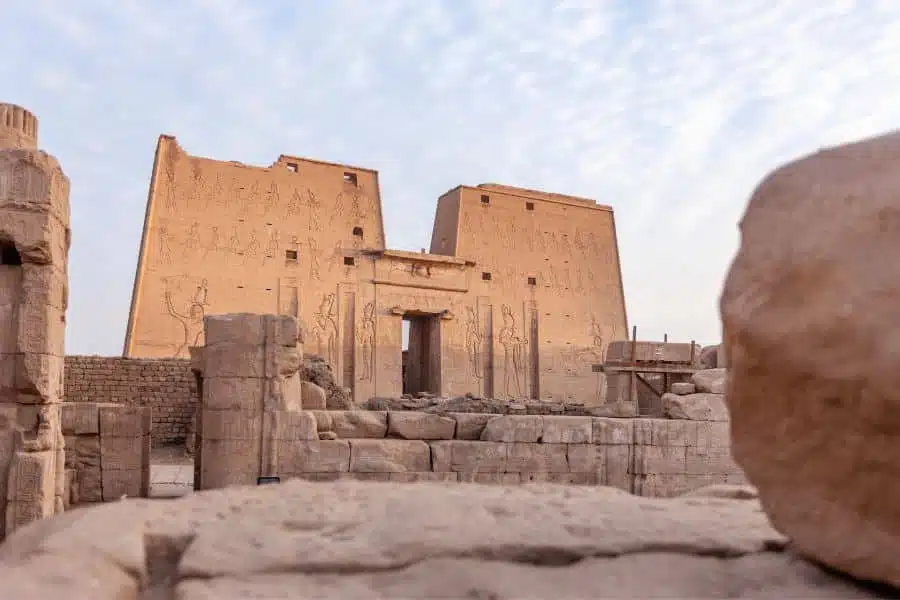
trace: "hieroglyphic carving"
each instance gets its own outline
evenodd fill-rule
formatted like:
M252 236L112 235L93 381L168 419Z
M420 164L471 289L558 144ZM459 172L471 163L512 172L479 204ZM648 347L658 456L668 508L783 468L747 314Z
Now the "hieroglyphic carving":
M322 251L317 241L314 237L310 236L308 239L309 251L309 275L310 279L321 280L321 261Z
M270 211L278 208L280 204L280 196L277 184L278 183L272 182L264 195L263 204L263 209L265 214L269 213Z
M275 259L278 255L280 247L279 238L279 233L277 229L273 229L269 234L266 246L264 250L264 255L263 262L264 264Z
M338 333L337 320L336 294L332 292L323 294L322 300L314 316L313 335L317 340L319 356L325 358L331 365L336 364L337 340Z
M165 278L164 300L168 314L183 327L183 337L179 338L174 355L179 356L186 352L188 347L201 345L201 341L203 334L203 321L208 305L208 281L204 278L200 280L192 296L185 302L179 302L176 297L182 287L186 287L186 282L190 279L186 276L181 276L178 283L174 282L172 278Z
M211 186L206 186L207 190L207 197L205 205L207 207L214 203L223 208L227 205L228 197L226 193L224 179L222 173L216 173L215 180Z
M166 200L166 208L171 211L175 211L178 209L177 194L177 168L176 170L178 156L173 148L169 148L165 153L164 166L163 166L167 181L165 198Z
M205 203L209 201L205 193L205 177L198 161L192 159L191 164L192 177L191 175L191 187L189 205L195 209L206 209Z
M236 227L232 227L231 235L230 235L228 243L225 249L227 253L236 256L240 255L242 252L241 248L241 244L238 232Z
M501 311L502 315L502 324L499 336L499 342L503 348L504 358L503 372L504 382L504 393L507 398L519 398L523 396L523 382L527 340L519 331L511 306L503 303Z
M484 335L479 312L477 307L470 306L466 308L466 318L465 345L469 363L473 375L476 380L480 380L484 378L484 374L482 362L482 355L484 347Z
M259 249L259 242L255 228L250 231L248 243L243 252L244 256L249 257L253 257L257 256Z
M376 337L375 314L375 303L370 301L366 303L364 308L358 336L362 363L362 368L360 376L360 381L370 381L374 378L375 364L375 343Z
M204 250L204 259L209 255L209 253L218 251L220 244L220 238L219 231L217 226L212 226L210 230L210 235L209 240L203 248Z
M285 215L288 217L292 217L300 214L302 205L304 204L303 200L298 189L294 188L292 192L285 209Z

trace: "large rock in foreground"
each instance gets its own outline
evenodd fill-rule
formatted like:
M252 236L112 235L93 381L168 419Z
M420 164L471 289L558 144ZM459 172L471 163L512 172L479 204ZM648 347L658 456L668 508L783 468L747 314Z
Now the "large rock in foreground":
M754 193L740 225L742 244L727 279L720 303L729 369L727 399L732 420L733 455L758 490L764 507L776 527L790 537L798 551L854 576L900 584L900 372L900 132L818 153L781 168L766 178Z
M140 598L177 598L181 600L256 598L553 598L557 599L678 597L683 598L867 598L872 596L784 552L785 539L770 526L751 489L720 486L669 500L640 498L612 488L536 485L510 487L451 484L312 483L295 480L284 484L206 491L171 501L130 500L69 513L16 532L0 550L0 597L17 599L126 600Z

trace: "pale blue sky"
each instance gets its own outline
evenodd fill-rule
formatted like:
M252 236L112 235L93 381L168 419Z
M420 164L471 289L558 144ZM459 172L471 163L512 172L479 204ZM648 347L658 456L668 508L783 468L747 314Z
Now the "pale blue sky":
M0 28L0 100L23 104L41 119L41 146L58 157L72 181L71 285L67 353L121 353L155 142L161 132L174 134L189 153L267 166L282 152L379 169L389 247L417 250L428 245L437 195L456 185L491 181L591 197L615 207L630 323L638 325L640 337L715 342L720 337L716 297L737 243L737 222L754 184L778 163L817 148L895 128L900 120L900 2L893 0L645 0L547 1L539 0L246 0L4 0Z

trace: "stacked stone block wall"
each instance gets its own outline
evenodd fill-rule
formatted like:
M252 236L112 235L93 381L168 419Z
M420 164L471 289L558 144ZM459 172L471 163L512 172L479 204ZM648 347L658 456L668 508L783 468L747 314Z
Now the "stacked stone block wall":
M150 472L151 424L151 409L147 407L126 406L119 404L81 403L63 403L62 408L62 429L65 437L66 503L73 505L113 501L124 497L147 497L149 492Z
M743 474L730 457L729 423L665 419L510 415L459 413L438 414L398 411L308 411L314 414L318 440L294 440L282 446L278 454L278 474L284 478L296 477L319 481L347 478L378 481L450 481L505 484L543 482L614 486L642 496L672 496L713 483L746 483Z
M107 403L149 407L153 416L151 434L155 445L183 443L190 430L192 418L199 403L199 398L195 378L190 369L190 361L182 359L134 359L117 357L83 356L65 356L65 401L76 403Z

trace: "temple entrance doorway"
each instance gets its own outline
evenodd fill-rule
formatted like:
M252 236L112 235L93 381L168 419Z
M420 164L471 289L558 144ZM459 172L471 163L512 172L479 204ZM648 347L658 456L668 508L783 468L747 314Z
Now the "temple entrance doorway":
M414 394L425 392L436 394L441 394L441 353L440 332L441 320L439 315L414 312L408 312L403 314L403 358L402 389L404 394Z

